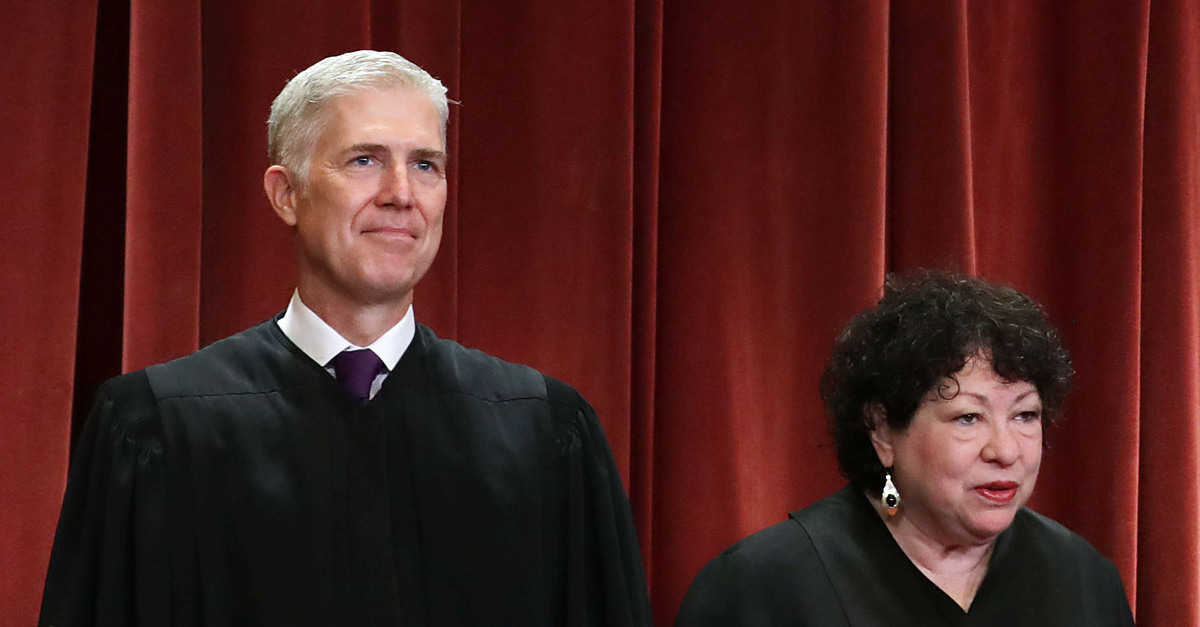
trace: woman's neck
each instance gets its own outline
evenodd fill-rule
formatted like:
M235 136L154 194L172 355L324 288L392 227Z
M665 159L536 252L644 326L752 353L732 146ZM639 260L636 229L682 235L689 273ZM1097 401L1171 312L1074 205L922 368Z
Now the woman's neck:
M995 541L994 537L980 543L948 541L932 532L929 525L923 525L902 508L895 516L888 516L877 498L873 499L868 497L883 520L890 533L905 554L921 572L959 605L964 610L968 610L987 572Z

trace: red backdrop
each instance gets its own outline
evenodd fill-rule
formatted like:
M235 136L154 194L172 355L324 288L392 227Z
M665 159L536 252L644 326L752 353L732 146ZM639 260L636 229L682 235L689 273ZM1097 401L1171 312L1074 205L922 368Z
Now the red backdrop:
M10 380L0 395L0 625L34 623L72 440L97 384L108 376L184 354L282 310L292 287L288 236L261 193L268 103L290 76L323 56L364 47L397 50L443 79L460 105L451 112L452 190L442 254L417 293L417 317L445 335L576 384L599 410L630 492L659 625L669 625L690 579L719 549L840 487L815 385L835 331L878 295L884 272L925 266L957 268L1016 285L1044 303L1075 355L1079 382L1046 457L1034 506L1087 537L1119 565L1142 625L1200 625L1200 160L1200 9L1188 1L906 1L618 2L389 0L257 1L13 0L0 21L0 183L6 203L0 215L0 348Z

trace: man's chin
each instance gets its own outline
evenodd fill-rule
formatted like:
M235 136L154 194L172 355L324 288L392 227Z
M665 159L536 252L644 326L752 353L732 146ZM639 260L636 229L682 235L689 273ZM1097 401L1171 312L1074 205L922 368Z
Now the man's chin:
M395 284L375 284L364 286L354 292L352 298L357 305L364 306L385 306L406 307L411 304L413 291L414 283L399 283Z

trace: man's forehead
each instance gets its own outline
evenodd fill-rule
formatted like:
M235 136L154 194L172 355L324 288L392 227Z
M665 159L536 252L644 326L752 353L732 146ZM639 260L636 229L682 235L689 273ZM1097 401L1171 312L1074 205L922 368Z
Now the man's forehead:
M414 88L403 86L357 89L326 101L314 121L317 126L321 142L332 141L344 147L360 144L374 144L382 146L379 134L396 131L398 127L410 131L417 128L419 134L426 135L432 149L442 150L439 117L433 103L426 94Z
M401 83L392 85L366 85L350 87L332 95L319 104L321 116L333 111L360 107L365 102L379 102L389 100L397 101L404 100L403 104L396 102L393 109L405 111L419 109L427 111L437 118L437 108L431 97L422 90L414 86Z

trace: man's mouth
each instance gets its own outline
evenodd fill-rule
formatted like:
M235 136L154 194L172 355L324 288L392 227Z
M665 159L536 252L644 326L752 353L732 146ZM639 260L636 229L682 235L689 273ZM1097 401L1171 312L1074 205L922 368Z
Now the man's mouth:
M365 229L361 231L365 234L370 234L399 239L416 239L414 233L408 229L399 227L379 226Z

